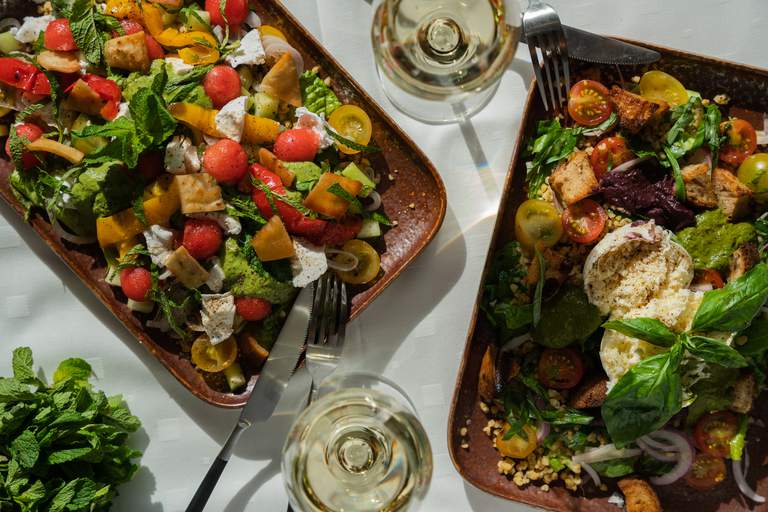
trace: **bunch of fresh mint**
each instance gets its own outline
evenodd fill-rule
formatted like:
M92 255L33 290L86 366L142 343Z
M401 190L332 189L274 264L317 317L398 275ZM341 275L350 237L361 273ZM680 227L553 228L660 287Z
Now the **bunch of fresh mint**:
M139 428L140 422L123 403L122 396L107 397L103 392L94 390L88 382L92 372L90 365L82 359L72 358L61 362L54 374L51 387L37 377L33 369L32 350L25 346L13 351L13 378L0 378L0 511L106 511L117 493L116 486L131 479L138 467L133 461L142 454L126 445L127 436Z

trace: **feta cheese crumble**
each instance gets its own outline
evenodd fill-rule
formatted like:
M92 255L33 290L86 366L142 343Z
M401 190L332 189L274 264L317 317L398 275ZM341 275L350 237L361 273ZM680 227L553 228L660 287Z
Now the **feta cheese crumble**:
M291 260L291 266L293 277L292 283L294 287L301 288L305 287L320 278L328 269L327 259L324 246L317 246L302 238L298 237L294 237L293 242L295 253Z
M239 143L241 141L244 125L248 96L242 96L227 103L215 116L215 123L218 130L222 135Z
M15 30L14 36L17 41L27 44L34 43L38 38L40 33L45 31L49 23L56 19L51 15L43 15L45 16L33 17L24 17L22 25Z
M262 42L260 32L255 29L250 31L241 39L238 47L224 59L232 67L243 65L258 65L263 64L266 60L266 54Z
M318 135L320 142L320 148L324 149L332 146L335 142L334 138L329 135L326 127L327 123L324 118L324 114L319 115L310 111L305 107L299 107L295 113L297 120L295 127L298 128L306 128L312 130Z
M175 136L167 146L164 161L167 172L174 174L182 174L195 173L199 171L201 167L201 163L197 151L197 147L193 145L190 138L183 136Z
M164 59L166 63L170 65L174 73L181 75L185 74L189 72L194 69L195 66L185 63L182 59L178 58L169 57Z
M203 308L201 312L202 325L209 338L212 345L218 344L229 338L234 333L233 329L235 314L235 307L234 296L229 292L222 294L201 294Z
M210 260L214 263L209 270L209 275L208 279L205 284L215 293L219 293L223 287L224 280L225 278L225 274L221 266L218 258L215 257Z

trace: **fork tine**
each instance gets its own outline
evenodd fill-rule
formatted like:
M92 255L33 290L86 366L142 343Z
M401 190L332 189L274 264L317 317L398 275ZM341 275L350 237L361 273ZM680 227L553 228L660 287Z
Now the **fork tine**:
M540 95L543 102L545 110L549 111L546 95L545 83L544 82L541 71L541 66L536 50L539 46L537 38L532 35L528 40L528 45L536 79Z
M312 313L308 329L307 342L310 344L317 344L321 342L321 339L317 337L321 332L322 320L325 315L323 313L323 309L325 306L325 299L327 283L326 276L322 276L314 285L314 291Z
M551 50L548 43L545 38L542 38L545 44L541 48L543 59L543 65L547 79L547 89L548 87L550 101L554 111L558 111L558 104L555 97L552 73L551 66L552 68L552 58L550 54Z
M555 33L547 33L547 46L549 49L550 59L553 69L553 73L554 77L553 86L556 89L558 101L557 106L559 107L554 110L559 110L563 103L563 94L562 90L563 86L563 80L560 71L559 47Z
M337 277L334 280L334 284L337 291L336 298L337 296L336 306L334 314L335 326L334 333L329 337L328 346L339 347L344 344L346 324L348 317L348 298L345 284Z
M567 47L567 43L564 36L564 34L561 30L558 34L558 53L560 57L562 67L564 70L565 80L566 102L568 97L568 92L570 91L571 85L569 65L569 56Z

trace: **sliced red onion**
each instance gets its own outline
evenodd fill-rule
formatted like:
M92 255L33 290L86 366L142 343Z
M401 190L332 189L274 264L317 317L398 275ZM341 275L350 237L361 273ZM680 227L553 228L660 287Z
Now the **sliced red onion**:
M364 208L368 211L375 211L379 209L382 203L382 199L380 194L377 191L373 190L369 193L368 197L373 202Z
M678 460L677 452L670 452L663 450L659 450L652 447L641 438L636 440L639 447L650 456L655 459L666 462L673 462Z
M656 432L639 438L641 440L651 447L657 449L657 450L672 451L676 449L674 444L666 444L661 442L651 437L658 433Z
M588 451L583 452L572 457L573 462L580 464L600 462L610 460L627 458L637 456L643 452L639 449L628 449L624 448L620 449L616 448L614 444L610 443Z
M586 463L581 462L580 465L582 469L586 471L589 476L593 481L598 488L601 484L601 480L599 475L596 470Z
M749 499L757 503L763 503L767 500L764 496L757 494L757 492L750 487L746 480L745 475L748 471L749 467L749 459L745 445L743 460L739 461L733 460L732 465L735 480L740 491Z
M525 334L515 337L511 339L504 343L500 349L501 353L513 350L521 345L525 342L533 339L530 333L525 333Z
M327 255L341 255L344 259L344 261L340 262L330 258L327 261L328 266L334 270L342 272L347 272L355 269L359 262L358 258L353 254L339 249L327 248L325 251Z
M549 422L540 421L537 427L537 443L541 443L549 434L551 429Z
M690 288L692 291L705 292L710 291L714 289L713 285L710 283L698 283L700 284L691 285Z
M292 46L285 41L275 36L266 35L262 39L265 52L268 57L276 57L288 52L293 56L299 75L303 72L304 66L304 60L300 53Z
M635 167L635 166L648 160L653 157L647 156L646 157L638 158L630 160L619 165L609 171L611 172L620 172L628 170Z
M677 462L674 468L670 472L658 477L651 477L649 482L660 486L672 484L684 476L689 471L693 461L693 449L688 439L681 434L670 430L660 430L642 438L646 441L650 439L657 442L659 446L664 444L658 443L658 439L669 442L678 454Z
M553 190L552 192L554 205L558 211L560 213L565 212L566 208L562 203L559 198L556 192Z
M76 235L69 232L64 229L51 211L47 211L48 216L53 230L60 238L74 244L81 245L93 244L97 241L96 237L89 237Z
M21 24L18 19L12 18L6 18L1 20L0 21L0 32L4 32L12 28L19 28Z

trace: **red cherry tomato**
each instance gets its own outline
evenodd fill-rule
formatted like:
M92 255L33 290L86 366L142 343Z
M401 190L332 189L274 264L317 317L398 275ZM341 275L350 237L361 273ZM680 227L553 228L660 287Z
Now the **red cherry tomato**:
M150 60L163 59L165 58L165 52L162 46L149 34L145 34L145 40Z
M0 58L0 82L25 91L30 91L33 87L35 82L36 76L39 72L38 68L31 63L14 58L6 57Z
M351 217L339 222L327 222L322 233L318 236L307 234L305 236L318 245L340 246L353 239L358 235L362 226L362 218L358 217Z
M51 86L50 82L48 78L44 73L41 72L36 75L34 84L31 93L34 95L45 96L49 96L51 93Z
M572 242L583 244L588 244L593 242L598 239L604 230L607 219L607 215L604 209L597 203L590 199L585 199L570 206L563 212L562 221L564 230Z
M203 85L205 92L211 100L215 108L220 109L230 101L241 95L241 82L240 77L236 71L231 67L226 65L217 65L207 73L203 81Z
M609 98L609 92L607 88L599 82L591 80L583 80L576 83L569 92L568 109L570 115L576 123L586 126L595 126L606 120L610 115L613 108Z
M36 125L30 123L26 123L16 126L16 132L19 137L24 138L31 142L40 138L44 131ZM30 169L39 163L38 157L28 150L23 150L22 162L24 169ZM6 141L5 150L9 158L12 158L10 147L10 138Z
M697 454L689 471L685 478L686 483L693 488L702 491L706 491L716 486L720 483L725 480L727 473L725 462L720 458L704 453Z
M119 105L121 97L121 91L117 83L113 81L94 74L86 74L81 77L84 82L106 102L102 108L100 113L103 118L107 120L113 120L117 115L119 111Z
M755 128L748 122L741 119L733 119L720 124L721 132L727 135L726 144L720 148L719 159L731 166L738 166L757 149L757 138Z
M623 137L617 136L613 136L602 139L595 147L590 157L591 164L596 177L599 180L609 170L634 158L633 153L629 150Z
M319 149L320 140L317 134L311 130L306 128L299 128L287 130L279 134L274 144L273 152L280 160L292 162L303 161L312 161L316 156Z
M698 421L694 429L694 441L697 447L704 453L717 457L729 458L730 454L730 440L738 433L739 427L737 418L733 413L726 411L720 411L705 415Z
M210 15L212 24L224 27L227 23L232 27L237 27L242 24L248 14L248 4L247 0L205 0L205 9ZM226 23L222 15L220 5L221 1L225 1L224 15L226 16Z
M129 35L144 31L143 25L134 20L128 19L120 20L120 24L125 34L125 35ZM115 31L113 33L113 37L118 37L122 35Z
M164 156L162 152L158 151L150 151L142 154L138 160L137 170L144 180L146 182L151 182L161 174L164 170Z
M702 283L707 283L712 285L712 287L716 289L723 288L725 284L719 272L715 269L707 268L697 273L697 282Z
M73 37L68 19L64 18L60 18L49 23L44 33L44 45L46 49L57 51L70 51L77 50L77 46Z
M216 254L221 246L223 237L222 231L218 224L214 221L209 219L197 219L191 218L186 220L184 227L183 234L182 244L193 257L199 260L204 260Z
M269 316L272 310L271 304L267 301L263 299L254 297L236 297L235 302L236 312L247 321L259 321Z
M542 353L539 360L537 374L539 382L547 388L558 389L569 389L574 387L579 383L583 376L584 372L583 362L578 352L569 348L564 349L545 349Z
M243 179L248 171L248 157L241 145L234 141L229 139L221 139L214 144L206 148L203 157L203 169L220 183L235 185Z
M121 287L125 295L130 299L137 301L146 301L149 295L152 287L152 281L151 274L146 268L140 267L131 267L121 270L120 277Z

